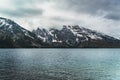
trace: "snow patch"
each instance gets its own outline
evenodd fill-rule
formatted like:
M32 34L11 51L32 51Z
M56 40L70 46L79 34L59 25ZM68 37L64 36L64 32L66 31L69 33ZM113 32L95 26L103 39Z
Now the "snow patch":
M91 35L87 35L92 39L96 39L95 40L99 39L103 39L101 37L93 34L89 34Z
M43 40L43 42L46 42L46 38L39 35L37 37Z
M52 42L55 43L62 43L62 41L60 40L61 41L53 39Z
M83 37L83 35L81 34L77 34L77 37Z

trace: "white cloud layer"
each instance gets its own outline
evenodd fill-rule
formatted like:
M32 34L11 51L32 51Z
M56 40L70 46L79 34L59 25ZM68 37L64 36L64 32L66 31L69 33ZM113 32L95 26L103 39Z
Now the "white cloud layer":
M0 16L2 17L9 18L13 20L25 28L29 30L36 29L34 28L40 27L47 28L54 27L59 28L63 26L61 25L78 25L78 24L87 28L88 28L102 32L115 37L119 38L120 34L120 0L91 0L93 1L87 0L1 0L0 3Z

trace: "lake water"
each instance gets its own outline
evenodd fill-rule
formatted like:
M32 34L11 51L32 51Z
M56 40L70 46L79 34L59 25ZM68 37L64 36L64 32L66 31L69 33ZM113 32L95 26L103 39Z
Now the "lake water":
M0 80L120 80L120 49L0 49Z

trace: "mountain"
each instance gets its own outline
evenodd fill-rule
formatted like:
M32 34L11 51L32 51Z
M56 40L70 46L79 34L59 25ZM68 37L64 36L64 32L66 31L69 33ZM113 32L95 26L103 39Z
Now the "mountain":
M0 48L24 48L37 47L41 47L40 42L41 42L40 39L38 39L36 35L33 33L23 28L13 21L9 19L3 18L0 17Z
M71 26L67 25L69 26L64 25L62 29L60 30L54 28L48 29L50 30L43 29L37 28L39 29L33 30L33 33L35 33L39 39L40 39L46 44L48 45L45 47L55 47L56 49L56 47L60 48L58 47L65 48L115 48L120 47L120 40L117 39L113 37L106 35L102 33L85 28L78 25L74 26Z
M13 21L9 19L3 18L0 17L0 48L117 48L119 47L120 49L120 40L117 39L113 37L106 35L102 33L85 28L78 25L74 26L69 26L64 25L61 29L52 28L48 30L43 28L44 29L37 28L39 29L34 30L31 32L25 29Z

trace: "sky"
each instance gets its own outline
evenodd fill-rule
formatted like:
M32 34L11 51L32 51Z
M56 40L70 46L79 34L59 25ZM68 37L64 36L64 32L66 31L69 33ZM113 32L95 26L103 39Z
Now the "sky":
M115 37L118 38L120 38L120 0L0 0L0 17L8 18L15 21L16 22L23 27L31 31L32 30L38 28L36 27L47 28L53 27L58 28L62 28L62 25L79 25L84 27L87 28L101 32Z

